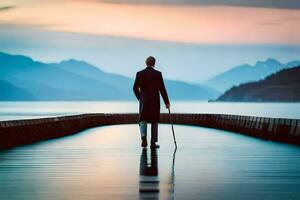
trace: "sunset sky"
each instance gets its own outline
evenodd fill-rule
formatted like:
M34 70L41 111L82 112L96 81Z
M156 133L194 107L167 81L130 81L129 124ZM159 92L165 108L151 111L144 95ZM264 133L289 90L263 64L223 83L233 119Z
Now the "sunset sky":
M119 40L127 40L126 44L129 50L133 48L136 52L140 48L148 48L144 44L136 45L142 41L148 43L152 41L154 46L148 53L145 49L145 55L138 54L137 58L141 59L149 53L156 53L159 58L166 56L175 57L179 54L183 56L188 52L199 53L200 59L186 57L185 59L194 59L193 63L201 64L201 60L207 59L207 55L202 54L206 46L211 55L209 57L213 58L218 53L226 52L225 47L233 51L232 55L238 52L242 53L239 48L245 49L252 49L249 57L244 55L234 61L233 58L224 58L223 67L220 62L211 65L212 69L210 72L205 72L203 77L199 76L199 80L204 79L235 64L244 64L238 62L254 62L258 59L265 59L270 56L287 61L291 59L300 59L300 57L294 57L299 53L300 39L300 1L269 0L261 1L257 0L247 1L190 0L183 1L171 0L155 0L151 1L141 0L46 0L42 1L28 0L0 0L0 42L7 41L0 46L0 50L15 53L26 53L34 58L51 61L55 60L55 55L49 41L59 41L56 51L64 51L63 43L80 46L86 50L90 48L95 52L94 41L100 41L99 48L110 47L104 38L109 38L110 44L115 48L116 52L122 54L127 52L119 51L122 46L117 44ZM117 63L102 62L91 56L74 52L74 56L69 53L57 55L57 61L72 57L89 61L108 71L116 72L120 70ZM170 45L179 45L178 52L170 54L163 52L163 44L168 44L167 52L171 49ZM125 75L131 76L138 66L129 69L127 75L124 69ZM42 42L45 52L43 56L39 51ZM26 39L31 38L31 44L23 44ZM174 78L183 79L179 75L174 73ZM142 62L134 62L127 66L140 64ZM203 65L207 66L208 62L203 60ZM209 49L216 48L215 54ZM127 62L131 62L135 58L130 58ZM6 42L11 39L11 46ZM154 48L157 43L161 48ZM218 54L219 58L227 55ZM162 64L168 64L166 59ZM197 80L192 75L190 79ZM262 48L267 50L260 52Z

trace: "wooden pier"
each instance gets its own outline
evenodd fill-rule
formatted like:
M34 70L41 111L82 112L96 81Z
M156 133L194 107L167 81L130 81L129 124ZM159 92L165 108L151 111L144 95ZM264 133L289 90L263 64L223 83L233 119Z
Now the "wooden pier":
M75 134L89 128L109 125L132 124L137 124L138 120L138 114L134 113L115 114L97 113L95 114L85 114L57 117L20 120L0 121L0 149L6 149L21 145L32 143L43 140ZM219 129L229 131L263 139L291 144L300 145L300 119L271 118L261 117L235 115L213 114L191 114L177 113L172 115L173 124L189 125L205 127ZM168 114L163 113L160 117L160 123L166 124L170 123Z

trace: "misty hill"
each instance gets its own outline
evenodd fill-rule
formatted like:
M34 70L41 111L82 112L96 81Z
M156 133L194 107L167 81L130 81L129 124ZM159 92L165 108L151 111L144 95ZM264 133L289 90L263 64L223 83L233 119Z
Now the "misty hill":
M270 76L265 79L260 81L243 84L237 87L233 87L217 99L217 101L236 101L259 102L300 102L300 66L296 67L282 70Z
M52 64L52 65L63 68L63 69L92 79L99 80L114 86L127 92L125 94L132 93L133 80L123 76L115 74L107 73L92 65L83 61L72 60L64 61L58 64ZM180 81L169 80L165 80L165 84L169 92L170 97L178 100L191 99L208 99L213 96L218 96L219 94L218 92L212 89L205 86L201 86L195 85ZM188 91L188 97L186 96Z
M108 73L103 71L95 66L92 65L84 61L79 61L72 59L69 60L60 62L61 63L54 63L50 65L52 65L81 76L83 76L87 78L97 80L113 86L115 87L124 89L124 86L129 86L127 85L133 83L133 81L127 77L116 74Z
M22 56L13 56L2 53L0 55L0 79L1 79L14 85L33 94L35 100L85 100L87 97L92 100L100 99L110 99L116 97L116 92L122 94L122 91L108 84L90 79L84 77L44 63L34 61L28 57ZM123 98L121 94L119 98Z
M34 100L132 100L135 98L132 91L133 79L128 78L120 75L105 72L94 66L83 61L70 60L57 63L45 63L34 61L30 57L11 55L0 52L0 79L9 84L11 84L25 92L25 91L33 96L23 99ZM218 93L212 89L204 86L198 86L178 81L166 80L166 86L172 99L205 99L216 98ZM15 90L16 95L19 95L17 90ZM1 101L4 97L0 99Z
M12 84L8 83L4 81L0 80L0 99L4 101L17 100L31 100L33 99L33 95L27 91L17 87Z
M265 61L259 61L254 65L253 66L248 64L241 65L233 68L225 72L214 77L206 82L205 84L219 91L223 92L231 88L232 86L253 81L257 81L263 79L269 75L278 71L282 69L287 68L298 66L300 65L300 61L294 61L284 64L274 59L269 58Z

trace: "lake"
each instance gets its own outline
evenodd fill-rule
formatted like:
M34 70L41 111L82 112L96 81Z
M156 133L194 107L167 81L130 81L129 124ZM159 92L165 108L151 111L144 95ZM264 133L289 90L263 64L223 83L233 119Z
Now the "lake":
M97 102L0 102L0 120L26 119L31 118L49 117L56 116L96 112L113 113L138 112L138 103L131 101L127 102L109 101L101 101ZM266 117L293 118L300 119L300 103L225 103L217 102L197 101L175 101L170 103L172 112L185 113L204 113L227 114L246 115ZM161 112L168 112L165 108L161 106Z

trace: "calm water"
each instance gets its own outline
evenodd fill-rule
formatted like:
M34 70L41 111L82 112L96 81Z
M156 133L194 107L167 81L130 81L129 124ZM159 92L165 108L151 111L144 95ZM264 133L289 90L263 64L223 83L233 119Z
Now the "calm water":
M84 113L99 112L117 113L120 112L138 112L138 106L137 102L0 102L0 120L22 119L31 118L36 118L54 116L67 115ZM300 119L300 103L210 103L202 101L190 101L186 102L182 101L172 102L172 112L191 113L209 113L232 114L271 117L294 118ZM162 107L161 111L166 113L166 109Z
M269 142L223 131L189 126L175 126L179 147L174 155L172 136L170 125L159 125L159 139L161 147L157 152L143 151L139 146L138 126L134 125L123 125L121 126L110 126L90 129L76 135L66 137L15 148L10 150L0 152L0 199L7 199L126 199L130 200L139 199L240 199L300 199L300 148L295 146Z

